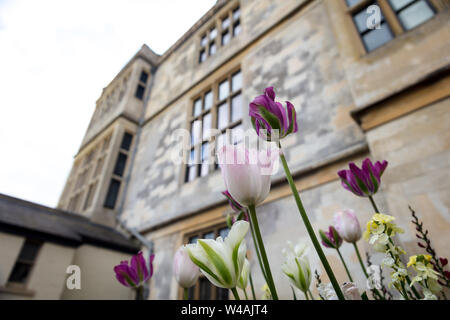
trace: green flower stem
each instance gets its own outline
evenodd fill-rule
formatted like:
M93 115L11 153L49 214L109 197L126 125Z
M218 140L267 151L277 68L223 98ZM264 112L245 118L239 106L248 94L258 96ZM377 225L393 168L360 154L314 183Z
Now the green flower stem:
M311 300L315 300L313 295L311 291L310 290L309 288L308 290L309 295L310 293L311 299Z
M356 242L351 243L353 244L355 250L360 264L365 276L367 277L365 278L369 278L369 277L364 264L360 255L359 249L358 248L356 244Z
M184 300L188 300L188 288L184 288Z
M338 248L336 248L336 250L343 264L347 274L350 281L351 282L353 282L353 280L347 266L343 257Z
M372 196L369 196L369 199L371 203L373 208L374 208L375 212L376 213L380 213L380 211L378 209Z
M144 288L142 285L138 287L136 289L136 300L144 300Z
M235 299L236 300L240 300L239 294L238 293L236 289L237 288L232 288L229 290L231 290Z
M253 300L256 300L256 296L254 288L252 276L250 271L249 276L249 278L251 289L252 294L253 298Z
M291 286L292 293L293 295L293 299L296 300L297 300L297 299L294 288Z
M291 174L286 160L283 153L281 153L280 156L288 182L290 186L296 202L299 211L312 242L319 257L323 265L333 287L337 295L340 300L346 300L342 292L331 268L321 247L318 241L308 217L304 208L297 189L294 182ZM279 147L281 151L281 143L279 143Z
M248 297L246 290L246 288L244 288L243 292L244 290L244 293L246 300L249 300Z
M401 288L403 293L402 294L405 299L406 300L410 300L406 291L403 280L401 283Z
M249 206L250 218L251 222L253 225L256 239L259 247L262 260L264 267L265 273L267 277L267 284L271 292L273 300L278 300L278 297L273 279L269 264L266 253L264 245L262 239L258 223L256 215L255 205Z
M249 224L250 222L250 228L253 240L254 245L258 260L261 270L261 271L266 282L267 284L267 278L264 267L263 266L261 258L260 250L256 239L253 223L250 218Z
M421 300L422 298L421 296L414 286L415 285L411 286L411 281L409 277L410 276L406 276L406 280L408 284L413 292L417 299Z
M369 276L366 270L366 268L363 262L357 245L355 241L354 243L352 243L356 252L358 259L365 276L368 280ZM381 294L376 288L373 288L372 290L374 294L376 294L380 299L385 300L385 299Z
M359 261L361 267L366 278L369 279L369 276L367 272L366 268L362 259L357 245L356 242L352 242L353 245ZM385 300L385 299L381 294L376 288L373 288L372 291L375 295L377 295L380 299Z
M310 300L308 295L306 290L305 292L303 292L305 296L306 300Z

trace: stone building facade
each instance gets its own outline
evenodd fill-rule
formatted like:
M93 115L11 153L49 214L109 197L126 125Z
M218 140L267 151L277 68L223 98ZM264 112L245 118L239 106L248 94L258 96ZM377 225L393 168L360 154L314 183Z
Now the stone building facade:
M396 216L400 225L408 231L399 238L409 253L418 252L408 205L415 209L431 233L433 244L440 255L450 256L447 243L450 228L450 3L446 0L282 0L220 0L165 53L158 57L145 44L103 91L59 202L58 208L81 213L96 222L111 226L120 225L138 231L152 242L155 255L155 275L152 280L150 299L178 299L180 290L171 273L172 257L179 246L200 237L215 237L226 232L225 219L230 210L221 192L225 189L220 172L210 160L214 158L214 146L228 138L231 143L241 141L240 132L251 128L247 104L267 86L274 86L279 100L290 100L296 107L299 131L281 142L315 230L324 229L331 223L333 213L344 208L354 208L363 225L372 214L370 202L354 196L342 188L336 173L351 161L360 164L365 157L390 161L383 178L382 188L375 198L382 211ZM309 241L283 174L280 169L273 177L271 194L257 211L280 297L291 299L291 289L280 268L283 258L281 251L288 241ZM196 158L201 163L193 165L174 162L174 156L180 153L181 145L175 134L184 129L194 134L186 157ZM210 287L203 278L191 293L194 298L226 298L227 293ZM342 249L360 286L365 286L351 245ZM337 255L331 250L325 251L341 282L347 280ZM380 10L380 28L368 28L366 22L374 11ZM257 263L252 263L252 271L257 290L264 284ZM314 267L324 274L316 256L310 253ZM216 129L217 135L212 137L206 131L210 128ZM222 136L226 129L231 129L231 137Z

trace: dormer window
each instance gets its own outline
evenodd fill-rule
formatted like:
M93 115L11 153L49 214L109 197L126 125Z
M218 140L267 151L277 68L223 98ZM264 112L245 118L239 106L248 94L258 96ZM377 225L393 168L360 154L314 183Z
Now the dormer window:
M198 62L201 63L205 61L209 57L214 55L221 47L226 46L230 42L232 38L237 36L241 33L240 12L240 7L238 6L219 17L209 29L205 33L201 35L200 40L200 48Z

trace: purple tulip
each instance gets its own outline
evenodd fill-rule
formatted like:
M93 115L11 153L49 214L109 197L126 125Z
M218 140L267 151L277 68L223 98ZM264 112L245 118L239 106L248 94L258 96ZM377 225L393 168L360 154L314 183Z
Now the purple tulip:
M382 175L388 164L388 163L385 159L381 162L377 161L374 165L368 157L362 162L362 169L358 168L352 161L349 165L349 170L342 170L338 171L338 174L341 179L342 186L356 195L362 197L370 197L378 191L380 184Z
M131 287L135 288L139 287L152 276L153 272L153 265L154 255L150 255L149 268L147 268L145 259L142 252L140 252L131 258L131 262L129 266L128 261L123 261L118 265L113 268L116 274L116 279L123 285L127 287Z
M285 137L289 134L298 131L295 109L291 102L286 101L286 110L280 102L275 102L275 93L273 87L269 87L265 89L264 94L256 97L249 105L249 115L251 118L252 123L259 137L269 141L277 141Z
M343 240L340 236L336 229L332 226L329 226L329 230L328 232L320 230L319 233L321 237L322 241L322 243L325 247L330 248L338 249L342 244Z

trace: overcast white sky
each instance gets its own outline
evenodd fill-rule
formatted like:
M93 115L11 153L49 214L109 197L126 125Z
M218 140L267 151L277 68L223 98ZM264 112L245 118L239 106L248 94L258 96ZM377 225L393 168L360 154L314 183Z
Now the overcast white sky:
M101 91L141 46L144 42L157 53L162 54L209 9L213 6L216 0L125 0L121 1L107 0L12 0L0 0L0 193L55 207L72 164L73 157L78 149Z

